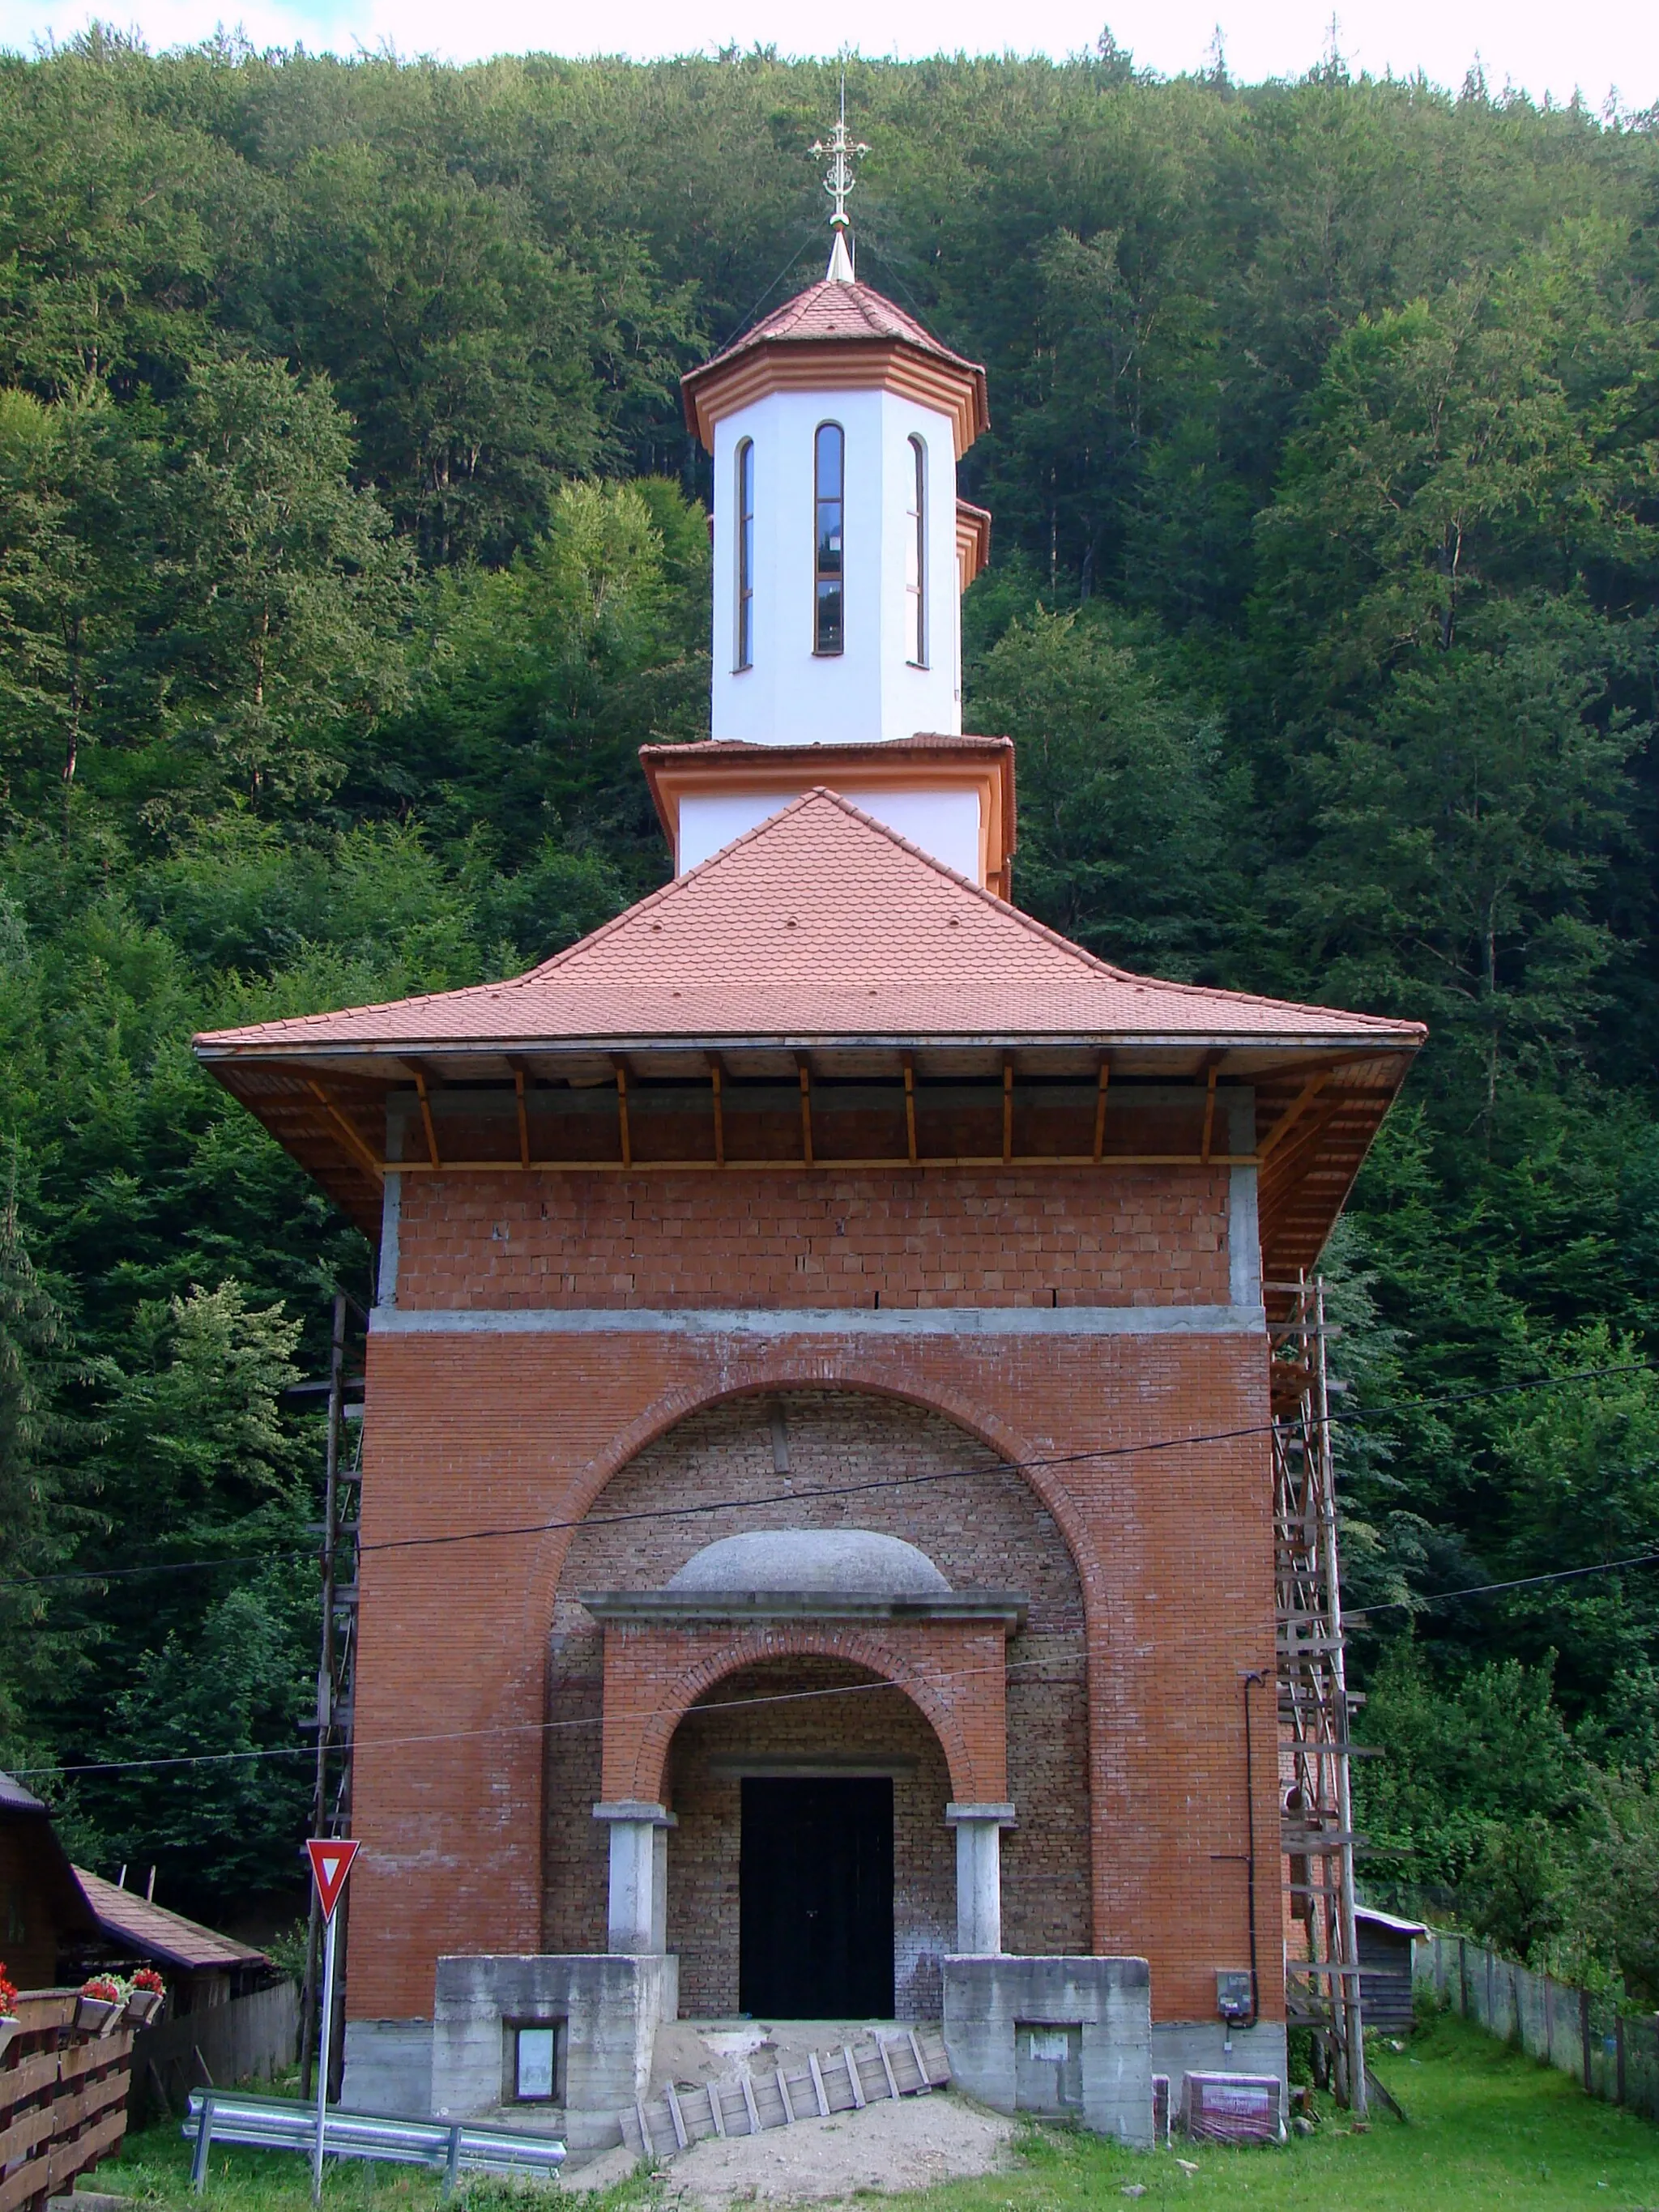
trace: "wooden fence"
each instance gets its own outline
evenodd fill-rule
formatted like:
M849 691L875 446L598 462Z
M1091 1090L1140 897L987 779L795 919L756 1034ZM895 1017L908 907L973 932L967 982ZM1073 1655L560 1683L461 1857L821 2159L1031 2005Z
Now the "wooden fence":
M133 2053L130 2113L135 2125L155 2109L184 2111L191 2089L206 2087L228 2087L253 2080L269 2081L275 2071L292 2064L297 2055L300 2000L295 1982L286 1978L270 1987L175 2018L165 2016L137 2032Z
M1577 2080L1589 2094L1659 2120L1659 2021L1652 2015L1627 2017L1609 2000L1520 1966L1464 1936L1440 1935L1420 1940L1414 1948L1416 1983L1493 2035Z
M70 2191L75 2179L117 2149L125 2131L133 2032L124 2026L102 2037L74 2028L77 1997L70 1991L48 1990L20 1994L15 2008L21 2028L0 2058L0 2212L43 2212L48 2197Z

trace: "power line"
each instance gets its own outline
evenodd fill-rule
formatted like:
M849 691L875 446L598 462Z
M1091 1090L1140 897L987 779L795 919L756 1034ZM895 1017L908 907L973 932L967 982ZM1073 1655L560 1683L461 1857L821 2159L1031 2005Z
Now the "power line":
M874 1478L863 1482L639 1510L390 1539L358 1544L362 1553L442 1547L641 1522L690 1518L725 1511L813 1502L948 1481L977 1480L992 1472L1030 1473L1165 1451L1202 1447L1271 1434L1278 1425L1272 1421L1221 1431L1136 1442L1021 1461L997 1459L991 1467L961 1468L916 1474ZM1425 1398L1331 1411L1327 1418L1332 1425L1363 1423L1589 1380L1652 1371L1644 1360L1527 1378ZM258 1563L316 1556L311 1547L293 1547L261 1553L78 1571L0 1583L0 1594L242 1563Z
M13 1777L74 1776L210 1765L313 1755L313 1745L299 1745L115 1761L96 1761L70 1765L42 1765L7 1769ZM522 1722L481 1729L428 1732L355 1741L353 1752L516 1735L553 1733L603 1727L605 1716L597 1715L568 1721ZM908 1696L903 1685L885 1678L866 1682L694 1703L682 1710L681 1719L691 1715L889 1691ZM928 1680L941 1686L984 1674L1016 1673L1056 1664L1054 1656L991 1667L936 1669ZM659 1706L611 1715L614 1722L657 1719L668 1709ZM768 1655L760 1653L751 1663L763 1663Z
M1422 1608L1462 1598L1498 1593L1659 1565L1659 1552L1652 1552L1612 1561L1433 1593L1421 1594L1363 1607L1343 1606L1344 1622L1387 1610Z
M305 1744L144 1759L13 1768L8 1771L18 1778L65 1777L218 1765L313 1755L313 1746ZM1345 1607L1345 1620L1352 1620L1380 1611L1414 1606L1425 1608L1457 1599L1659 1565L1659 1551L1579 1568L1421 1595L1414 1599L1382 1601L1368 1607ZM356 1741L353 1751L386 1749L417 1745L529 1734L543 1735L603 1727L605 1716L595 1715L572 1720L505 1723L484 1729L424 1732ZM681 1717L755 1706L789 1704L891 1690L908 1696L904 1685L886 1680L695 1703L684 1709ZM994 1673L1009 1674L1067 1663L1051 1656L1039 1659L1007 1662L1003 1666L939 1670L929 1679L942 1684ZM613 1722L659 1718L665 1708L654 1707L611 1715Z

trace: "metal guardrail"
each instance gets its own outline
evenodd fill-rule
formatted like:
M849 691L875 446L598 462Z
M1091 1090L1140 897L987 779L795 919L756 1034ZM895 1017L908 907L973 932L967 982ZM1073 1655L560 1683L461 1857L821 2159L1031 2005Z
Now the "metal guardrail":
M324 2155L422 2166L444 2173L446 2189L452 2189L462 2172L507 2175L556 2174L567 2156L564 2142L549 2135L330 2109L325 2118ZM205 2189L211 2147L216 2142L250 2148L311 2152L315 2146L317 2121L314 2107L291 2100L210 2090L192 2092L180 2132L195 2144L191 2179L198 2193Z

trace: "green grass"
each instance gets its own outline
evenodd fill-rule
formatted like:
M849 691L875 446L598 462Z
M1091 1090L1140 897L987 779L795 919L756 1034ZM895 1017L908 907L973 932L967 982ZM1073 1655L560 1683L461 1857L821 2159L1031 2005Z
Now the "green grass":
M1175 2153L1132 2154L1065 2130L1023 2130L1016 2170L890 2202L924 2212L1072 2212L1072 2207L1116 2205L1126 2186L1144 2185L1146 2207L1178 2203L1201 2208L1261 2208L1261 2212L1488 2212L1488 2208L1537 2208L1537 2212L1659 2212L1659 2127L1586 2098L1571 2082L1449 2016L1421 2027L1403 2053L1378 2050L1376 2069L1411 2116L1407 2127L1380 2111L1366 2132L1353 2133L1345 2116L1325 2106L1318 2132L1281 2148L1244 2150L1178 2144ZM208 2199L215 2212L301 2212L308 2202L309 2167L297 2156L233 2151L215 2151ZM174 2124L136 2135L90 2185L161 2205L190 2206L189 2150ZM328 2212L436 2212L440 2192L434 2179L398 2169L339 2164L325 2177ZM672 2165L661 2184L641 2179L585 2203L585 2212L621 2212L629 2203L642 2208L673 2185ZM524 2203L528 2192L477 2183L465 2194L473 2212Z

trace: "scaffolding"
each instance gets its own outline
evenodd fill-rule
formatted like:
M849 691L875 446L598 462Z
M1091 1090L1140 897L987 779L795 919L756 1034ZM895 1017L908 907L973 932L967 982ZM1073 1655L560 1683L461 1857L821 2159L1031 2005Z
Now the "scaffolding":
M1265 1285L1269 1304L1276 1559L1277 1668L1282 1847L1286 1873L1287 2019L1313 2031L1316 2072L1358 2117L1367 2109L1354 1875L1351 1722L1359 1699L1346 1687L1327 1346L1337 1331L1328 1323L1322 1278Z

